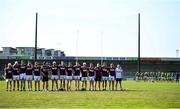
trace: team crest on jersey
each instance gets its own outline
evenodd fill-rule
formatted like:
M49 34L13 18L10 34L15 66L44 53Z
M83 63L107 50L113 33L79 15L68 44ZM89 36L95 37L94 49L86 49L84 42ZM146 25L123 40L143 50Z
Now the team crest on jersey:
M34 69L34 71L39 71L39 69Z
M18 68L14 68L14 70L18 70Z
M60 70L65 70L65 67L60 67Z
M12 73L11 69L10 71L9 69L8 73Z
M103 69L103 71L107 71L107 69Z
M80 70L80 68L75 68L76 70Z
M95 71L91 69L90 72L91 72Z
M27 70L31 70L33 68L29 67L28 66Z
M87 69L85 68L83 68L83 72L87 72Z
M72 70L72 68L68 68L68 70Z
M25 66L21 66L21 68L25 68Z
M56 67L52 67L53 71L54 70L58 69Z
M110 69L110 71L115 71L115 69Z

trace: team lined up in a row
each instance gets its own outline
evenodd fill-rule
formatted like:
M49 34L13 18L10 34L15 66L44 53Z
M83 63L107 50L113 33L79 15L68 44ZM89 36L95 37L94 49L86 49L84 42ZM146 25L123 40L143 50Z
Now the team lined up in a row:
M117 91L117 86L119 82L120 86L120 90L122 90L122 84L121 86L122 77L122 73L123 71L120 65L118 64L116 68L111 63L109 67L104 63L100 66L99 62L95 68L91 62L88 67L85 62L84 62L82 66L77 62L76 61L76 65L72 66L72 65L69 61L68 66L65 66L64 62L62 60L60 65L59 63L59 65L54 61L51 66L49 63L45 62L42 65L36 61L34 65L29 61L28 60L27 66L22 60L20 65L17 61L12 66L10 62L8 65L5 69L5 78L7 83L6 87L8 92L8 87L11 92L12 86L12 80L13 82L13 91L18 90L19 90L20 87L20 91L25 91L26 82L27 80L28 90L32 92L32 80L36 81L35 82L35 91L40 91L40 80L42 80L43 84L42 89L43 87L43 91L48 91L48 83L49 77L52 81L52 90L54 90L54 86L56 85L56 90L59 90L58 87L58 80L60 80L60 90L67 90L71 90L71 84L72 80L75 80L75 90L80 90L80 79L82 82L82 90L86 90L87 88L87 81L88 79L90 84L89 86L89 90L96 90L96 86L98 86L98 90L101 90L101 82L102 80L102 84L103 90L106 90L107 85L107 81L109 81L109 90L114 90L114 85ZM116 79L116 85L113 84ZM20 85L19 83L20 80Z

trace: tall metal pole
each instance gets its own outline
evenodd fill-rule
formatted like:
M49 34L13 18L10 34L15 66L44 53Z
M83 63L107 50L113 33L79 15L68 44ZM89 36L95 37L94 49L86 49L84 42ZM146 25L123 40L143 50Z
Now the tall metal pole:
M77 32L76 43L76 62L78 62L78 42L79 34L79 30L75 31Z
M138 15L138 73L142 72L141 71L141 64L140 51L140 12Z
M103 63L103 31L101 31L101 66Z
M38 13L36 11L36 18L35 31L35 61L37 61L37 29L38 17Z
M176 53L176 57L179 57L179 50L177 48Z

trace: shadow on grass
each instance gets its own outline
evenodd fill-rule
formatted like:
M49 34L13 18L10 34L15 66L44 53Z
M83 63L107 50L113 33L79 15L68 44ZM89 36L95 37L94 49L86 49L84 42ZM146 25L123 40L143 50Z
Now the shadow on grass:
M81 93L85 92L89 92L87 93L91 92L89 93L98 92L102 92L100 93L105 92L110 92L108 93L115 92L141 92L146 90L142 90L128 89L124 89L122 90L96 90L92 91L88 90L72 90L66 91L68 90L62 90L64 91L60 90L56 91L57 90L51 91L53 90L45 91L3 91L1 90L0 92L2 93L6 92L11 93L17 92L22 93L63 93L68 92L66 93L73 92L83 92Z
M124 90L99 90L101 91L97 90L92 91L88 90L80 90L76 91L78 90L74 90L66 91L67 90L63 91L47 91L50 92L55 92L53 93L60 92L68 92L66 93L71 92L135 92L144 91L142 90L128 89L129 90L122 89Z

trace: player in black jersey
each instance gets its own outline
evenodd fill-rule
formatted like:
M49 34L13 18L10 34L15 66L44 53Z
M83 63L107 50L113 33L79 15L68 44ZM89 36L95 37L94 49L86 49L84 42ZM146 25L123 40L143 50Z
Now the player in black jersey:
M42 82L43 80L43 91L47 92L48 90L48 79L49 71L49 67L47 62L44 62L42 67L41 68L43 78ZM46 88L45 86L46 84Z

